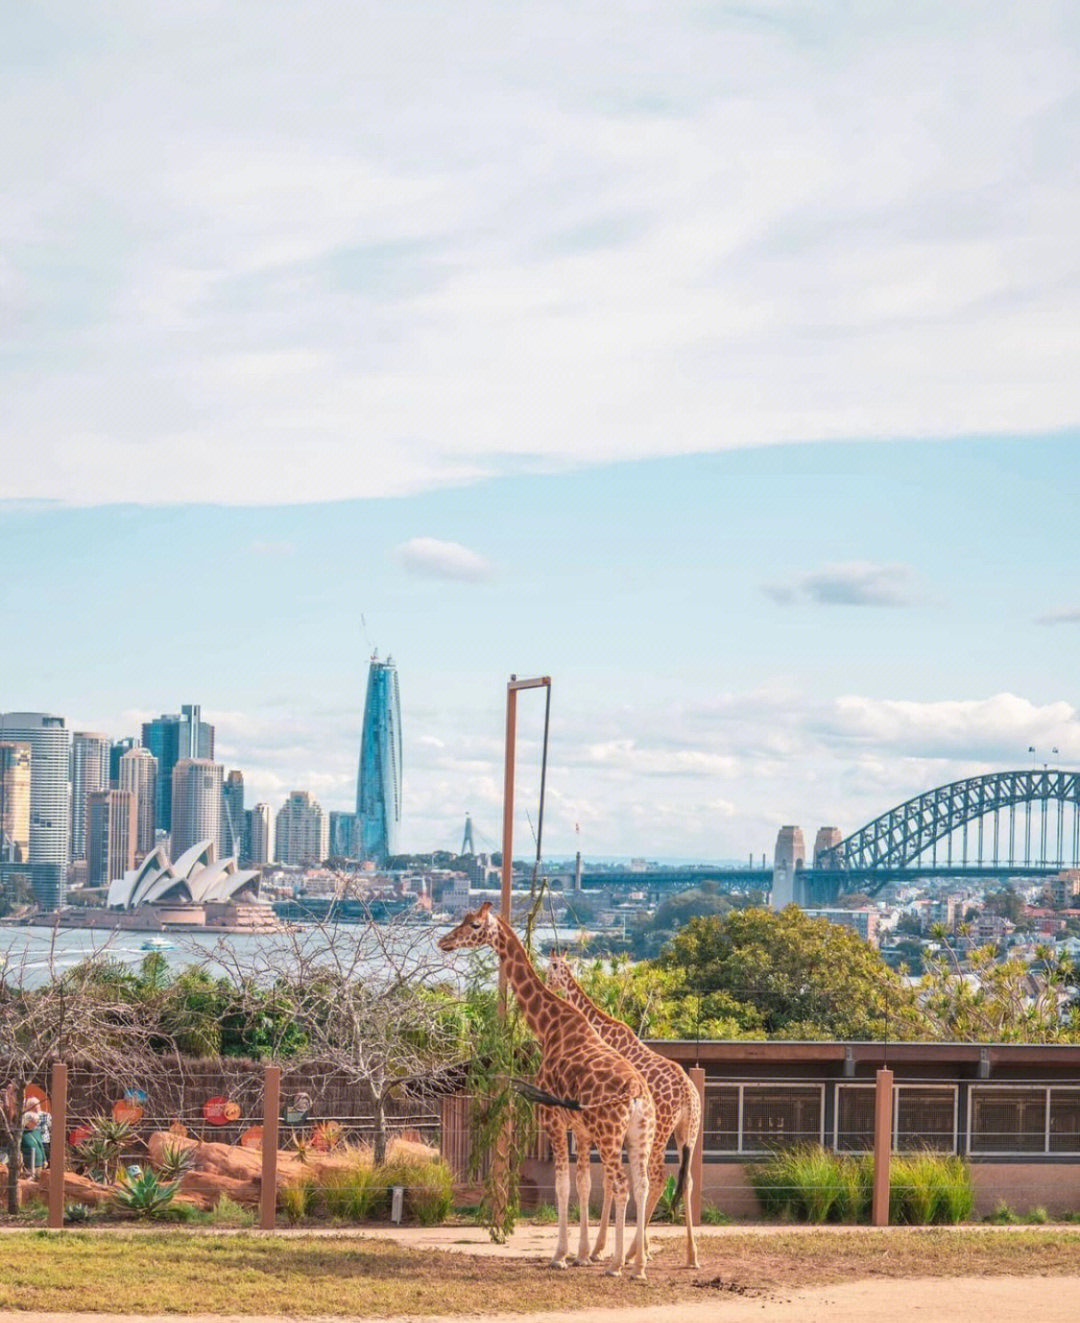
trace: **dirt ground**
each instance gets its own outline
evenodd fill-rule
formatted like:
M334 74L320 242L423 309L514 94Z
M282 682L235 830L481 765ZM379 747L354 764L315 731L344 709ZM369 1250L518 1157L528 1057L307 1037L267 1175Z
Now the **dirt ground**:
M875 1323L1031 1323L1075 1323L1080 1276L1028 1278L1013 1277L858 1281L819 1288L774 1293L758 1298L727 1296L702 1303L671 1304L663 1312L664 1323ZM625 1308L528 1315L530 1323L657 1323L656 1309ZM81 1316L68 1314L0 1313L0 1323L66 1323ZM459 1315L445 1323L522 1323L522 1316L477 1315L468 1318ZM92 1323L136 1323L129 1315L95 1314ZM177 1315L141 1316L137 1323L176 1323ZM187 1316L184 1323L228 1323L222 1316ZM297 1323L292 1319L245 1318L243 1323ZM411 1316L407 1323L444 1323L433 1316Z

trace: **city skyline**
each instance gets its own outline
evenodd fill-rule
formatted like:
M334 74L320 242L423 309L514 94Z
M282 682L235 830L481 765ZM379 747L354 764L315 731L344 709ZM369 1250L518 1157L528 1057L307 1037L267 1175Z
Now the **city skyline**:
M973 773L1049 760L1080 766L1075 494L1080 488L1078 133L1080 10L1063 0L966 6L739 5L448 7L423 2L384 14L330 0L314 16L287 2L251 8L119 3L104 9L60 2L14 8L0 55L8 226L0 225L0 389L7 408L0 471L0 709L63 713L67 730L129 736L196 695L223 768L243 770L247 802L279 806L294 789L310 792L328 813L354 811L366 657L392 650L402 675L403 849L456 848L468 812L484 849L499 845L505 682L511 673L552 675L552 733L544 839L550 853L743 860L771 849L781 824L854 829L914 793ZM540 712L522 701L516 840L527 850L537 795Z

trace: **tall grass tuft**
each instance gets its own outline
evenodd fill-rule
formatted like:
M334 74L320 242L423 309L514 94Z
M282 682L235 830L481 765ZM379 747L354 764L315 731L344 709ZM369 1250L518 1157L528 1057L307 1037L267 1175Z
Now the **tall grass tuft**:
M451 1210L453 1199L453 1178L449 1166L440 1159L401 1157L394 1157L373 1170L373 1186L376 1192L371 1212L388 1216L393 1186L404 1186L404 1217L426 1226L436 1225L445 1220Z
M313 1204L315 1187L314 1182L309 1176L290 1181L282 1186L279 1192L279 1201L288 1221L294 1224L300 1221L307 1215Z
M369 1216L374 1200L374 1172L371 1166L357 1164L350 1168L326 1170L321 1176L315 1191L317 1210L329 1217L349 1221L362 1221Z
M776 1151L768 1160L749 1166L747 1174L764 1213L773 1218L819 1224L826 1222L868 1222L872 1203L873 1163L869 1155L857 1156L833 1153L816 1144ZM890 1170L890 1221L918 1225L960 1222L971 1215L973 1197L968 1169L962 1160L952 1155L924 1153L893 1155Z

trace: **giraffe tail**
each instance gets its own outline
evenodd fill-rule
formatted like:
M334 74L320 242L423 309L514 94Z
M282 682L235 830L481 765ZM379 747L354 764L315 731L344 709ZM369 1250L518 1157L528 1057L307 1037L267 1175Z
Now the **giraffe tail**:
M684 1144L682 1150L682 1156L676 1184L671 1204L672 1210L676 1209L685 1189L686 1180L691 1152L691 1144Z
M527 1080L515 1078L512 1082L514 1087L523 1097L535 1103L575 1111L581 1111L581 1104L575 1100L562 1099L544 1090Z

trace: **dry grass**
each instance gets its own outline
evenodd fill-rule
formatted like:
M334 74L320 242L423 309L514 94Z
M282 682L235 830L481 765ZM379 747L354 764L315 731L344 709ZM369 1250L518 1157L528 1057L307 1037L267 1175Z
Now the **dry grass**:
M861 1278L891 1278L1075 1274L1080 1248L1080 1232L1070 1229L918 1229L896 1228L880 1231L839 1228L835 1231L807 1232L736 1233L722 1236L699 1236L699 1256L709 1278L719 1277L765 1289L829 1284ZM681 1242L669 1241L656 1257L657 1267L679 1262L684 1250Z
M244 1233L220 1236L184 1233L68 1232L60 1239L43 1232L8 1233L1 1242L0 1309L83 1312L364 1315L376 1318L397 1314L516 1312L635 1304L661 1306L682 1299L705 1300L714 1292L761 1293L764 1298L777 1289L870 1278L1072 1274L1080 1252L1080 1230L1018 1229L736 1233L701 1237L701 1269L693 1274L680 1267L684 1247L679 1240L656 1245L648 1285L604 1277L598 1267L551 1273L536 1259L511 1260L444 1251L411 1249L391 1242L352 1238L262 1237Z
M608 1279L596 1268L551 1272L536 1261L508 1261L440 1251L406 1249L392 1243L365 1239L277 1238L241 1234L218 1237L171 1232L147 1235L69 1232L60 1239L34 1232L5 1234L1 1243L0 1310L37 1310L53 1312L187 1313L386 1316L400 1314L515 1312L605 1304L664 1304L692 1292L685 1280L680 1289L665 1281L644 1285L623 1279Z

